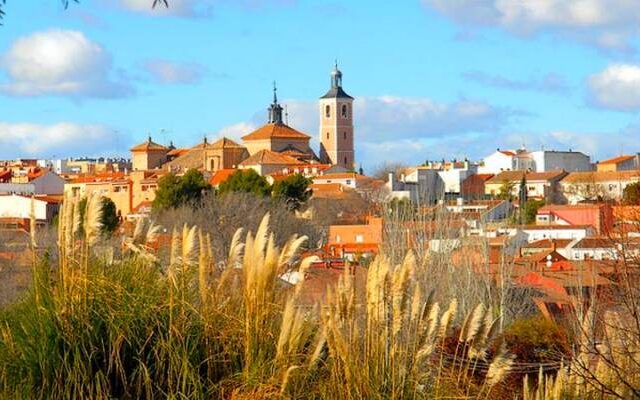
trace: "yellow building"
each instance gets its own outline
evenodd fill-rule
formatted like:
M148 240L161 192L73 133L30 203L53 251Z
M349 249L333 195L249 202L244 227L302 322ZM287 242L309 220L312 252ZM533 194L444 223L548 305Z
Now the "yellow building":
M170 150L170 149L152 141L150 136L147 141L132 148L130 150L132 154L132 170L137 171L152 170L161 167L163 163L165 163L167 159L167 154Z

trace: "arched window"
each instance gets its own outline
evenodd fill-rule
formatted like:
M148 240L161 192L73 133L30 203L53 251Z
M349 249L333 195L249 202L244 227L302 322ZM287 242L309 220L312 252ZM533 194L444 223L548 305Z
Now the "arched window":
M330 118L331 110L330 111L330 106L328 105L326 105L325 110L325 116L326 118Z
M348 109L346 104L343 104L341 110L341 114L343 118L347 118L348 116Z

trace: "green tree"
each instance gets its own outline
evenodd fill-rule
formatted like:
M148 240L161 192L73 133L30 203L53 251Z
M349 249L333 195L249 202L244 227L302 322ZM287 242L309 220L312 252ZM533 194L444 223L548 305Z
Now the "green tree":
M505 180L500 187L497 196L500 199L505 200L509 200L509 201L513 200L513 191L515 187L515 184L511 181Z
M219 185L218 191L221 194L232 192L243 192L252 193L258 196L267 196L271 194L271 187L265 178L261 176L251 168L246 170L239 170L230 175L226 181Z
M102 214L100 219L101 227L101 233L106 236L110 236L116 230L120 223L120 218L117 214L117 209L115 203L110 199L106 197L101 197L101 204ZM78 204L78 208L80 213L80 232L84 232L84 217L86 212L87 198L83 197Z
M157 209L162 209L175 208L181 205L198 202L206 192L210 189L210 185L206 182L201 172L192 168L180 177L173 174L169 174L163 177L158 180L158 187L156 191L156 196L153 202L153 207Z
M118 227L120 223L120 218L117 213L117 209L115 203L109 198L103 197L101 201L102 208L101 225L101 229L102 233L106 235L110 235L114 233Z
M524 209L523 218L524 216L523 224L531 224L535 222L536 216L539 209L545 205L545 200L528 199L524 205Z
M636 182L626 186L623 192L622 201L623 205L640 205L640 182Z
M312 191L309 186L310 186L313 180L306 178L300 174L295 174L275 183L272 189L272 197L277 198L284 199L291 210L296 210L312 196Z

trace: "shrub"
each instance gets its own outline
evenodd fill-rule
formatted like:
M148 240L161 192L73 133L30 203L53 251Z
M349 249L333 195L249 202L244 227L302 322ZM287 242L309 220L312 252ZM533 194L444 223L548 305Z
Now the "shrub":
M510 351L517 356L519 362L528 363L537 363L556 362L570 355L571 348L566 330L552 320L540 316L517 320L508 327L502 335L502 339Z

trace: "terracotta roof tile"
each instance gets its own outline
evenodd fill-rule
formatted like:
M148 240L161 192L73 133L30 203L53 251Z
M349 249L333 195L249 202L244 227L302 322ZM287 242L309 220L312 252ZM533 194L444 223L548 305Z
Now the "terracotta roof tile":
M599 164L617 164L634 158L636 156L630 155L623 155L621 156L620 156L605 160L599 162Z
M527 182L538 181L547 181L559 178L567 174L565 171L557 170L559 171L537 172L513 171L504 171L485 181L488 183L501 183L505 181L521 181L524 175Z
M600 171L578 172L572 172L562 179L562 183L584 183L621 181L636 180L640 180L640 170L636 170L634 171Z
M216 186L226 181L231 175L237 171L237 169L221 169L223 170L218 170L211 178L209 182L212 186Z
M262 165L296 165L300 164L300 161L292 157L282 154L268 150L261 150L240 163L241 166Z
M169 150L168 148L152 141L150 137L148 140L143 143L142 143L131 148L130 151L133 152L163 151L168 152Z
M304 139L309 140L311 137L284 124L271 123L265 125L249 134L242 137L242 140L246 141L257 140L261 140L273 138Z

